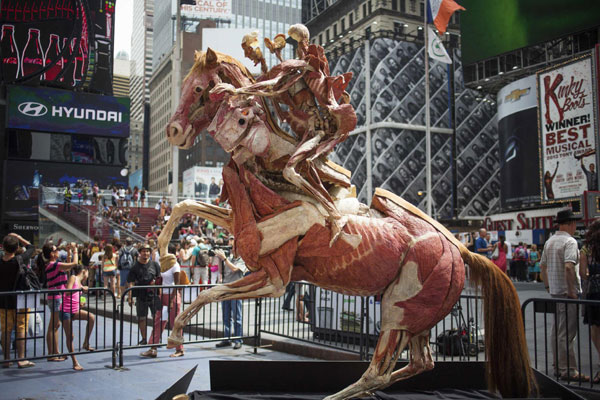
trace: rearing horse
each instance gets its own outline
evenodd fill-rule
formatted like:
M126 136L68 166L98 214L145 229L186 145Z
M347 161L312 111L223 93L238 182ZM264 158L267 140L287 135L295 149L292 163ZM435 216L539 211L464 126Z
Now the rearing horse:
M356 201L349 183L349 173L322 157L312 160L315 169L299 167L300 173L309 176L316 171L339 211L347 221L343 228L345 235L330 246L331 223L320 203L286 181L281 174L298 142L281 130L273 120L267 99L296 92L303 87L303 77L311 68L301 60L288 60L277 66L285 73L259 78L257 82L240 63L228 56L210 50L198 53L195 64L184 81L180 103L167 128L167 137L171 144L186 148L203 129L207 129L213 137L233 158L223 170L224 185L221 198L229 200L231 210L188 199L176 205L166 227L159 236L162 269L171 268L175 256L167 254L167 246L178 220L185 214L192 213L226 228L236 237L235 250L244 260L252 273L235 282L214 287L201 293L176 319L167 347L172 347L184 340L177 334L205 304L223 300L281 296L291 280L306 280L326 289L345 294L365 296L382 295L382 317L381 332L370 366L358 381L327 399L346 399L380 389L435 367L429 345L430 329L447 315L460 296L465 281L465 264L469 264L471 281L481 288L484 300L488 381L491 390L498 390L505 396L527 396L534 384L525 339L518 297L510 280L487 258L470 252L444 227L393 193L377 188L370 207ZM410 364L394 372L395 362L406 347L411 351Z

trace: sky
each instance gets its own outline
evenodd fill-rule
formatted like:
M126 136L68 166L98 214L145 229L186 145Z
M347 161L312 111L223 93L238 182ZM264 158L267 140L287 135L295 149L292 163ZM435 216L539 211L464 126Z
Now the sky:
M130 56L131 52L131 44L132 22L133 18L132 14L133 10L133 4L134 0L117 0L115 6L115 29L114 52L115 57L121 50L125 50Z

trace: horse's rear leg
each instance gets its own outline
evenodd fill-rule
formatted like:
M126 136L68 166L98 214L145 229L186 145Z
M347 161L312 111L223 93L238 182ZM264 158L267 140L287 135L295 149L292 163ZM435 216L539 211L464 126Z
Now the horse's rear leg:
M214 302L229 300L264 297L279 297L285 292L285 286L279 283L273 283L265 270L262 269L243 278L228 284L215 286L207 290L201 291L196 299L184 310L176 317L173 329L168 339L167 348L172 348L183 343L183 336L179 334L182 330L204 305Z
M423 372L434 368L434 362L431 354L431 350L429 344L429 340L430 332L428 331L416 336L411 339L409 344L410 352L410 360L408 365L392 373L389 382L384 386L377 388L382 389L398 381L407 379Z
M405 348L411 339L410 335L406 330L385 330L381 333L371 362L368 368L358 381L339 392L326 398L326 400L341 400L368 394L371 391L387 385L391 378L394 367L399 356Z

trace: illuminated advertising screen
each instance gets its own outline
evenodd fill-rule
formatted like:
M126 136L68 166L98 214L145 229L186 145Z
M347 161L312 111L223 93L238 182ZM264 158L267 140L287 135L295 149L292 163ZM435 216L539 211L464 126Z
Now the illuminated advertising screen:
M127 186L127 177L121 176L122 167L112 166L102 166L86 164L73 164L46 162L38 162L11 160L7 160L4 164L5 175L4 179L5 185L4 202L3 202L5 218L37 219L38 213L38 194L40 185L48 187L58 187L63 188L67 185L73 186L86 183L91 187L96 183L103 189L113 186ZM11 173L11 171L19 171L19 173Z
M578 199L585 191L598 190L597 161L596 146L597 122L595 109L596 101L592 57L588 55L537 73L538 97L538 121L539 141L541 149L540 164L542 203L562 202Z
M500 1L494 0L457 0L467 10L461 13L461 36L462 62L466 65L518 49L586 30L600 25L600 2L596 0L504 0Z
M112 63L115 1L96 0L4 0L0 2L0 16L1 36L0 45L2 64L0 71L2 81L6 84L37 81L43 84L67 89L78 88L86 88L92 91L112 95Z
M129 120L130 102L129 98L115 97L98 95L46 88L34 88L23 86L9 86L8 95L7 127L18 129L93 135L106 136L125 137L129 135Z

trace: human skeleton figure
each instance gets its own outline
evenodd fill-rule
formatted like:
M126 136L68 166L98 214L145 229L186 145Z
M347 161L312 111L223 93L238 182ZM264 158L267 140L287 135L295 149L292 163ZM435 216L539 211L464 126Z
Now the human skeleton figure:
M322 48L309 44L305 26L293 26L288 33L299 42L298 53L300 59L283 61L255 80L239 62L226 55L209 50L197 54L195 65L184 81L180 103L167 128L167 137L171 144L187 149L203 129L207 129L217 143L232 155L230 163L223 170L222 201L228 200L231 210L187 199L175 206L169 222L160 235L161 268L168 269L176 260L165 251L178 220L189 212L210 220L234 234L236 249L252 273L238 281L203 291L177 318L169 342L170 348L184 340L177 334L204 305L214 301L260 297L280 297L291 280L306 280L327 289L350 295L382 295L382 318L381 333L371 364L359 381L329 398L344 399L368 393L433 368L428 331L449 312L460 296L465 278L465 263L469 264L471 281L483 288L490 387L510 396L527 395L532 385L532 377L522 325L519 300L509 279L486 258L470 252L441 225L398 196L378 188L370 206L359 203L349 180L349 172L327 160L326 155L345 138L357 121L343 91L351 75L331 77ZM281 131L271 113L271 105L279 118L289 123L299 140ZM394 372L396 360L407 345L411 351L410 363ZM262 64L251 38L245 41L245 52ZM281 39L272 41L273 50L281 50ZM497 307L497 299L502 299L503 308ZM512 355L499 357L504 351Z

